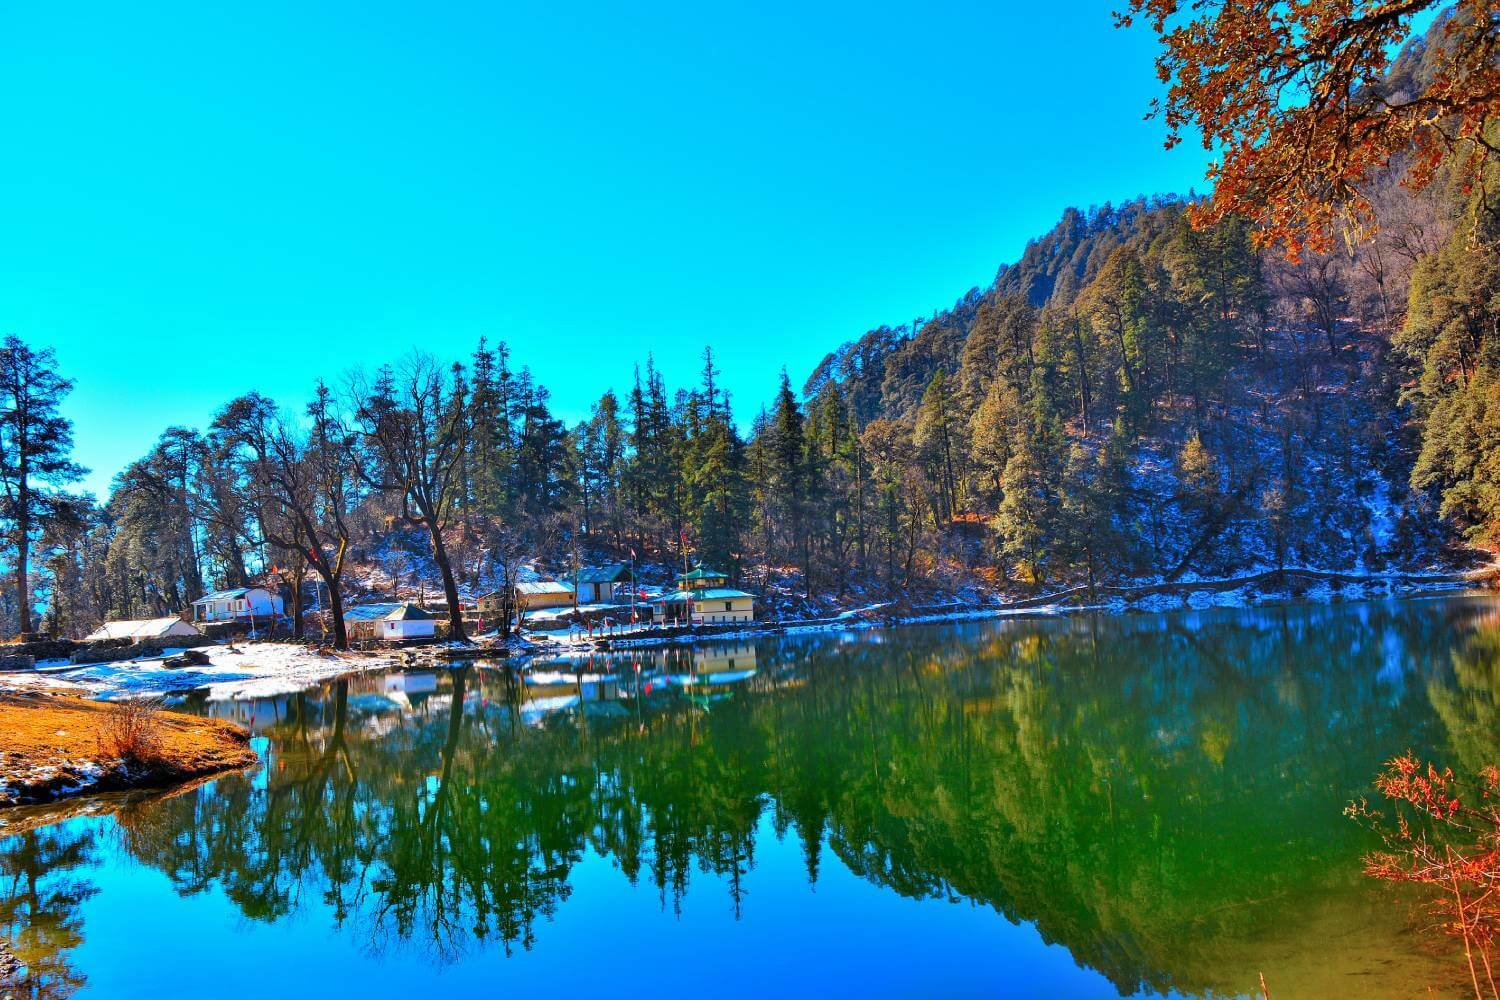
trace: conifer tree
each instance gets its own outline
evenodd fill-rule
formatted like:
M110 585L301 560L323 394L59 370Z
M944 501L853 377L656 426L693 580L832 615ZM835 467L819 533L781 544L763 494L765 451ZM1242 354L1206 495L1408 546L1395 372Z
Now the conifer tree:
M807 529L806 493L807 489L806 449L804 415L793 391L787 373L783 368L770 424L769 475L779 506L776 516L782 527L783 536L791 551L796 553L803 576L805 596L810 596L812 588L810 539Z
M1478 543L1500 543L1500 211L1485 203L1476 192L1462 221L1437 254L1420 262L1413 274L1407 319L1396 344L1417 378L1404 397L1417 416L1422 432L1421 450L1410 477L1414 489L1436 492L1440 499L1440 513Z
M1057 420L1039 408L1027 433L1018 438L1012 450L1002 478L1003 497L993 525L1001 537L1004 551L1033 583L1045 583L1053 574L1058 553L1053 550L1053 543L1061 538L1061 498L1059 494L1066 457L1064 440Z
M924 393L918 413L914 438L915 444L939 486L938 500L934 507L938 520L943 523L951 522L959 503L956 455L957 417L944 372L939 368L934 374Z
M701 390L690 401L689 434L686 440L686 458L683 472L688 499L689 517L700 561L735 576L739 574L741 535L748 508L744 472L743 446L731 421L728 398L717 388L718 374L709 349L705 349Z
M23 636L34 630L31 570L32 546L41 530L70 503L62 488L82 478L86 471L72 460L72 422L61 414L60 406L74 386L71 381L57 374L55 353L50 349L36 350L12 334L0 345L0 518L6 527L14 564L14 577L17 629Z
M996 379L990 385L971 421L970 437L972 462L979 471L978 478L991 505L998 504L1001 493L1001 480L1010 457L1014 440L1021 417L1021 399L1015 388L1005 380Z

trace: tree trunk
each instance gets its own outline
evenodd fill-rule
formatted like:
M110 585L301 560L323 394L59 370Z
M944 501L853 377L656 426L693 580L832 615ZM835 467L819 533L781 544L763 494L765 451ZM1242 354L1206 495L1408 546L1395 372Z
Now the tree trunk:
M293 578L292 596L293 602L293 639L304 639L303 604L303 586L305 573L297 573Z
M16 524L17 550L16 575L17 597L17 612L19 632L23 638L32 632L32 607L30 598L28 570L31 522L29 487L23 458L17 491L18 505Z
M439 569L449 612L449 639L457 641L465 641L467 637L464 629L456 582L443 539L439 522L430 504L422 504L419 508L428 529L435 562Z
M349 648L347 633L343 613L343 603L337 580L328 575L320 573L327 585L329 593L334 639L334 647L339 650L345 650Z
M865 528L865 478L862 453L857 447L854 456L854 468L856 479L856 527L857 549L859 553L859 574L862 578L868 576L868 553Z
M1087 434L1090 422L1090 402L1085 349L1082 336L1082 320L1075 320L1074 326L1075 344L1075 351L1078 365L1080 396L1080 414L1082 429Z

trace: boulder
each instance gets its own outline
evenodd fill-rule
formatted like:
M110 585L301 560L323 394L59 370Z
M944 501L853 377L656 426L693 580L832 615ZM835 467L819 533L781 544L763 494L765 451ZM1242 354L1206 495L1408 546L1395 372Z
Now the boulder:
M200 649L188 649L179 654L166 658L163 662L163 666L170 669L179 669L191 666L205 666L210 664L210 657Z

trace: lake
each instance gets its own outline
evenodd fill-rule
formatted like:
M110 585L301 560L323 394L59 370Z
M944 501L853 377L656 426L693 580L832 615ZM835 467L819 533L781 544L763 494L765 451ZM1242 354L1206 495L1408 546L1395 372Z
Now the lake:
M1408 996L1463 987L1454 946L1414 931L1414 900L1360 873L1374 838L1341 814L1387 759L1407 749L1470 772L1500 757L1500 602L1481 596L1382 602L1000 621L794 637L536 666L524 680L493 662L448 671L357 676L276 700L185 705L251 726L262 767L176 793L104 798L93 811L0 839L0 928L31 970L24 996L179 997L245 993L381 996L566 993L1112 996L1258 994L1263 971L1273 997Z

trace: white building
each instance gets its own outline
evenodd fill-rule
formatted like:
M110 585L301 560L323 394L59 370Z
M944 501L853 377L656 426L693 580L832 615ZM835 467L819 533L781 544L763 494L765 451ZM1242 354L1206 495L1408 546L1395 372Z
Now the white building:
M634 583L634 578L630 567L624 564L616 563L611 565L578 568L573 575L578 602L580 605L623 603L628 601L630 590Z
M734 623L749 623L754 621L754 597L749 592L727 587L728 574L701 566L676 577L677 590L650 599L654 622L659 625L712 625Z
M724 587L677 590L649 600L655 625L713 625L735 623L752 623L755 619L753 595L740 590Z
M436 615L409 603L383 603L356 606L345 611L344 618L348 634L351 639L374 638L386 641L403 641L434 638L436 633Z
M403 604L395 611L382 620L382 638L391 641L401 641L415 639L434 638L436 628L436 616L426 610L411 604Z
M208 594L192 603L194 622L213 623L245 621L253 619L267 619L281 615L283 611L283 599L265 588L252 587L226 590Z
M201 638L202 634L194 625L176 617L165 617L154 619L107 622L83 639L84 643L115 639L126 639L133 642L170 637Z

